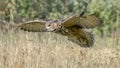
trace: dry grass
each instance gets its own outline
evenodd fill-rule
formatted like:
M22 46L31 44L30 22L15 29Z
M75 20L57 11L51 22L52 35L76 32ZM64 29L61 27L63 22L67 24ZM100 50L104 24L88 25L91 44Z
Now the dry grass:
M120 46L116 45L115 46L112 38L102 38L96 37L94 46L90 48L85 48L81 47L78 45L67 40L67 37L56 35L58 34L50 33L35 33L29 32L19 31L15 33L15 32L11 30L12 31L6 32L4 32L0 31L0 68L119 68L120 66Z

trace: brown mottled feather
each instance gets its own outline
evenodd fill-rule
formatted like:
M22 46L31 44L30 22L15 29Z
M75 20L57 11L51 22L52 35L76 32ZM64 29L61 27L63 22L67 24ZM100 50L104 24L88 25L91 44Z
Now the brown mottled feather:
M43 32L41 31L46 31L46 22L44 21L32 21L30 22L21 24L19 27L23 30L28 31L36 31L37 32L38 31Z
M75 16L74 16L63 22L65 23L61 24L66 27L70 27L76 25L77 25L82 28L94 28L94 27L99 25L102 24L102 20L94 15L90 15L84 16L84 15L79 17Z

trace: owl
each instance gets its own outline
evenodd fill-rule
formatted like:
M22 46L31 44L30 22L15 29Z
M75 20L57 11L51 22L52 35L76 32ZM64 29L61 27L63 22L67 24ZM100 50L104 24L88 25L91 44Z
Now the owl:
M59 21L47 21L45 20L31 21L27 23L24 23L19 26L22 30L36 32L53 32L58 34L63 35L68 37L68 41L69 40L81 46L85 47L89 47L93 46L94 42L94 38L92 33L85 30L86 29L93 28L102 24L104 22L101 20L102 19L98 17L93 14L89 15L84 15L83 13L78 16L75 15L67 19Z

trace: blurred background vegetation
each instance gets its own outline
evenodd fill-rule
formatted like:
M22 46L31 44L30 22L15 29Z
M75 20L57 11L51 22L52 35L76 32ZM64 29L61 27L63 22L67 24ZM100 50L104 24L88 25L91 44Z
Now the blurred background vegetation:
M111 33L112 32L118 29L119 29L120 23L119 24L120 20L120 4L119 0L0 0L0 21L5 21L9 23L20 23L24 21L32 20L37 19L46 19L59 20L64 19L73 15L78 15L83 11L85 11L86 14L94 14L98 16L103 19L104 23L101 27L94 30L94 33L100 34L102 36L109 36Z

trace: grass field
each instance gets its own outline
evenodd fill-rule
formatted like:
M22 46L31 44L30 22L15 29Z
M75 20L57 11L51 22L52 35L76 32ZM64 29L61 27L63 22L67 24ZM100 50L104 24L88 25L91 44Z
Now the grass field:
M7 31L9 32L0 31L0 68L120 68L120 40L117 45L115 42L116 38L111 37L107 37L101 38L100 37L95 35L95 43L93 47L87 48L81 47L78 45L67 40L67 37L62 36L52 33L39 33L31 32L17 31L15 32L11 30Z

